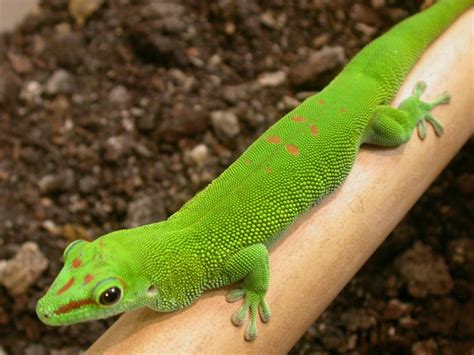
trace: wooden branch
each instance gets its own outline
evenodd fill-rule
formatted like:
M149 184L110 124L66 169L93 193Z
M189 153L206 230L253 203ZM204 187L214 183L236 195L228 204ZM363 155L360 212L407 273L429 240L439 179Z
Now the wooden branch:
M473 93L472 89L474 54L472 24L474 20L474 9L465 14L428 50L412 72L395 100L395 104L409 95L417 81L424 80L429 86L424 98L429 101L446 90L452 94L450 105L437 107L433 113L445 124L445 134L438 139L430 126L426 141L420 141L415 132L409 143L396 149L363 148L349 177L342 187L296 222L286 236L271 252L270 260L272 272L271 284L267 300L273 311L273 318L269 324L259 323L260 335L254 343L244 342L244 329L234 327L230 320L232 314L241 304L226 304L224 289L208 292L195 304L179 312L168 314L159 314L147 309L143 309L125 314L89 349L88 353L190 353L286 353L360 268L472 134L474 130L472 109Z

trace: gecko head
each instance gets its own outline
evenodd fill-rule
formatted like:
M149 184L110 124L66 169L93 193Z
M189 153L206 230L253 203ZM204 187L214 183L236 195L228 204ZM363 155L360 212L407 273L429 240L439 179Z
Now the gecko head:
M36 312L41 321L49 325L65 325L95 319L105 318L129 310L143 306L143 295L146 291L147 283L137 274L133 259L125 249L116 245L112 248L107 247L107 242L101 238L93 242L78 240L71 243L65 250L63 255L64 266L47 292L37 303Z

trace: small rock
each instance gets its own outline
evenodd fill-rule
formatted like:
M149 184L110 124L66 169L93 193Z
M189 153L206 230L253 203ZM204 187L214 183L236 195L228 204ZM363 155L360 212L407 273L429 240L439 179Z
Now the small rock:
M402 315L406 314L409 308L410 307L406 304L401 302L397 299L391 299L387 305L383 313L383 318L389 320L394 320L399 319Z
M99 183L97 178L95 176L91 175L87 175L79 180L79 190L84 193L89 193L93 192L96 187L97 187Z
M211 122L214 129L217 135L227 138L232 138L236 136L240 133L240 129L239 122L237 116L233 112L229 111L215 111L211 113Z
M30 60L26 56L15 54L11 52L8 52L7 55L10 62L14 70L19 74L23 74L31 72L33 68L33 66Z
M70 169L66 169L57 174L51 174L43 176L38 182L39 190L44 194L50 194L67 191L73 187L75 183L75 177L74 172Z
M380 23L380 19L377 13L373 9L368 6L361 4L358 3L353 5L350 12L351 16L352 19L357 22L361 22L370 25L376 26Z
M359 330L366 330L376 325L376 320L374 316L369 314L363 309L352 309L346 312L341 315L341 322L346 326L349 331L353 332Z
M453 272L465 278L471 282L474 282L474 239L458 239L450 242L448 246L448 253L449 263L451 268Z
M465 194L470 195L474 195L474 174L465 173L463 174L457 178L457 185L460 191Z
M411 350L413 355L433 355L438 353L438 347L436 343L433 339L430 339L426 341L421 341L416 343L413 345Z
M188 62L188 60L184 49L180 43L180 41L170 35L161 34L160 31L150 31L150 27L149 24L135 24L130 30L130 43L138 56L145 61L165 65L170 67L185 66Z
M20 81L18 77L11 71L7 69L0 67L0 105L5 105L5 106L14 102L18 94L19 89L20 85Z
M430 295L445 295L449 293L453 286L453 282L443 258L433 252L431 248L420 242L416 242L414 246L399 257L395 262L395 266L398 271L404 278L408 285L408 291L414 298L424 298Z
M98 10L104 1L102 0L69 0L69 12L79 25L81 25L85 22L87 18L91 16L94 12Z
M62 234L68 241L72 241L79 240L79 239L91 241L92 240L92 236L90 232L85 228L79 225L73 224L67 224L62 227Z
M209 114L206 109L198 105L194 106L185 105L184 103L179 102L174 105L168 117L167 115L160 125L158 131L159 136L165 141L170 143L175 142L184 136L195 136L206 131L208 126Z
M177 3L170 1L165 1L159 0L157 1L153 1L151 2L143 8L142 13L143 16L149 18L168 18L179 17L184 14L185 8L181 5Z
M35 81L30 81L25 84L20 93L20 98L25 101L29 103L40 103L41 101L41 96L43 91L43 87L42 86L39 82Z
M147 113L137 119L137 128L142 132L147 132L151 131L157 127L157 123L156 114L154 112L148 113Z
M57 69L51 76L48 80L45 85L45 92L50 95L63 94L69 94L73 92L74 88L74 77L67 71L63 69Z
M29 344L24 351L24 354L27 355L47 355L48 353L46 347L41 344Z
M130 95L127 89L122 85L118 85L113 88L109 93L108 98L111 103L116 104L122 106L124 106L128 104L130 100Z
M105 144L105 159L111 161L116 161L126 154L128 152L130 152L133 146L133 141L129 136L125 135L115 136L108 138Z
M5 260L0 260L0 284L3 284L10 294L12 296L17 296L25 293L28 288L33 285L48 265L48 260L41 252L37 244L33 242L27 242L22 244L15 257L7 261Z
M243 101L247 100L255 91L254 85L250 84L243 84L239 85L232 85L224 86L222 90L223 99L232 104L236 104Z
M189 155L192 160L196 165L201 166L205 163L209 156L209 148L204 144L200 144L196 146L189 152Z
M282 70L274 72L261 74L258 78L257 81L261 86L266 87L275 87L284 84L287 78L287 74L283 71Z
M53 58L56 58L58 64L62 67L66 68L75 69L81 64L84 57L85 49L85 42L81 32L77 31L78 32L57 32L53 38L51 48L52 53L51 54Z
M319 74L345 64L347 60L345 54L343 46L336 46L332 47L326 46L320 50L311 54L308 59L301 63L295 65L290 69L289 78L292 84L296 86L304 85L313 82Z
M166 218L166 213L165 208L162 202L156 197L149 196L145 196L131 202L128 206L127 212L127 216L125 221L125 225L129 228L131 228L163 220Z

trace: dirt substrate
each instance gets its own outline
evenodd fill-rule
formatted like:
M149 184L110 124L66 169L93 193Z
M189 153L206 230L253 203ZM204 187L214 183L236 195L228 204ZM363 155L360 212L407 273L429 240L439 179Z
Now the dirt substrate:
M125 0L105 1L94 11L68 10L68 0L48 0L14 32L0 37L0 354L74 354L88 347L114 320L92 322L59 328L43 326L34 314L35 303L59 270L63 248L74 239L90 239L115 229L134 226L166 218L229 165L263 131L312 92L320 90L363 45L406 16L419 10L422 2L381 0L363 1L251 1L139 1ZM474 351L474 261L473 216L474 174L473 141L469 142L399 226L327 310L295 346L291 353L371 353L460 354Z

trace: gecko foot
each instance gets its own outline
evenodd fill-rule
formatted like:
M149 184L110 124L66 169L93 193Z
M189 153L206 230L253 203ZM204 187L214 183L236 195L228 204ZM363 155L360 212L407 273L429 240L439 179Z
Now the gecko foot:
M425 102L420 99L421 95L423 94L427 87L426 83L421 81L417 83L415 87L413 92L413 96L406 100L416 100L418 103L418 114L417 129L419 137L423 140L426 138L427 132L426 122L430 123L433 127L437 136L441 136L444 132L443 125L431 114L431 110L437 106L443 104L449 103L450 99L450 94L444 93L431 102Z
M265 294L261 295L255 292L242 288L231 291L225 299L229 302L235 302L243 298L244 300L242 307L234 313L231 319L233 324L238 327L242 326L248 311L250 315L249 322L246 329L245 338L247 341L251 341L255 340L258 334L256 316L258 312L263 323L269 322L271 318L271 311L265 299Z

